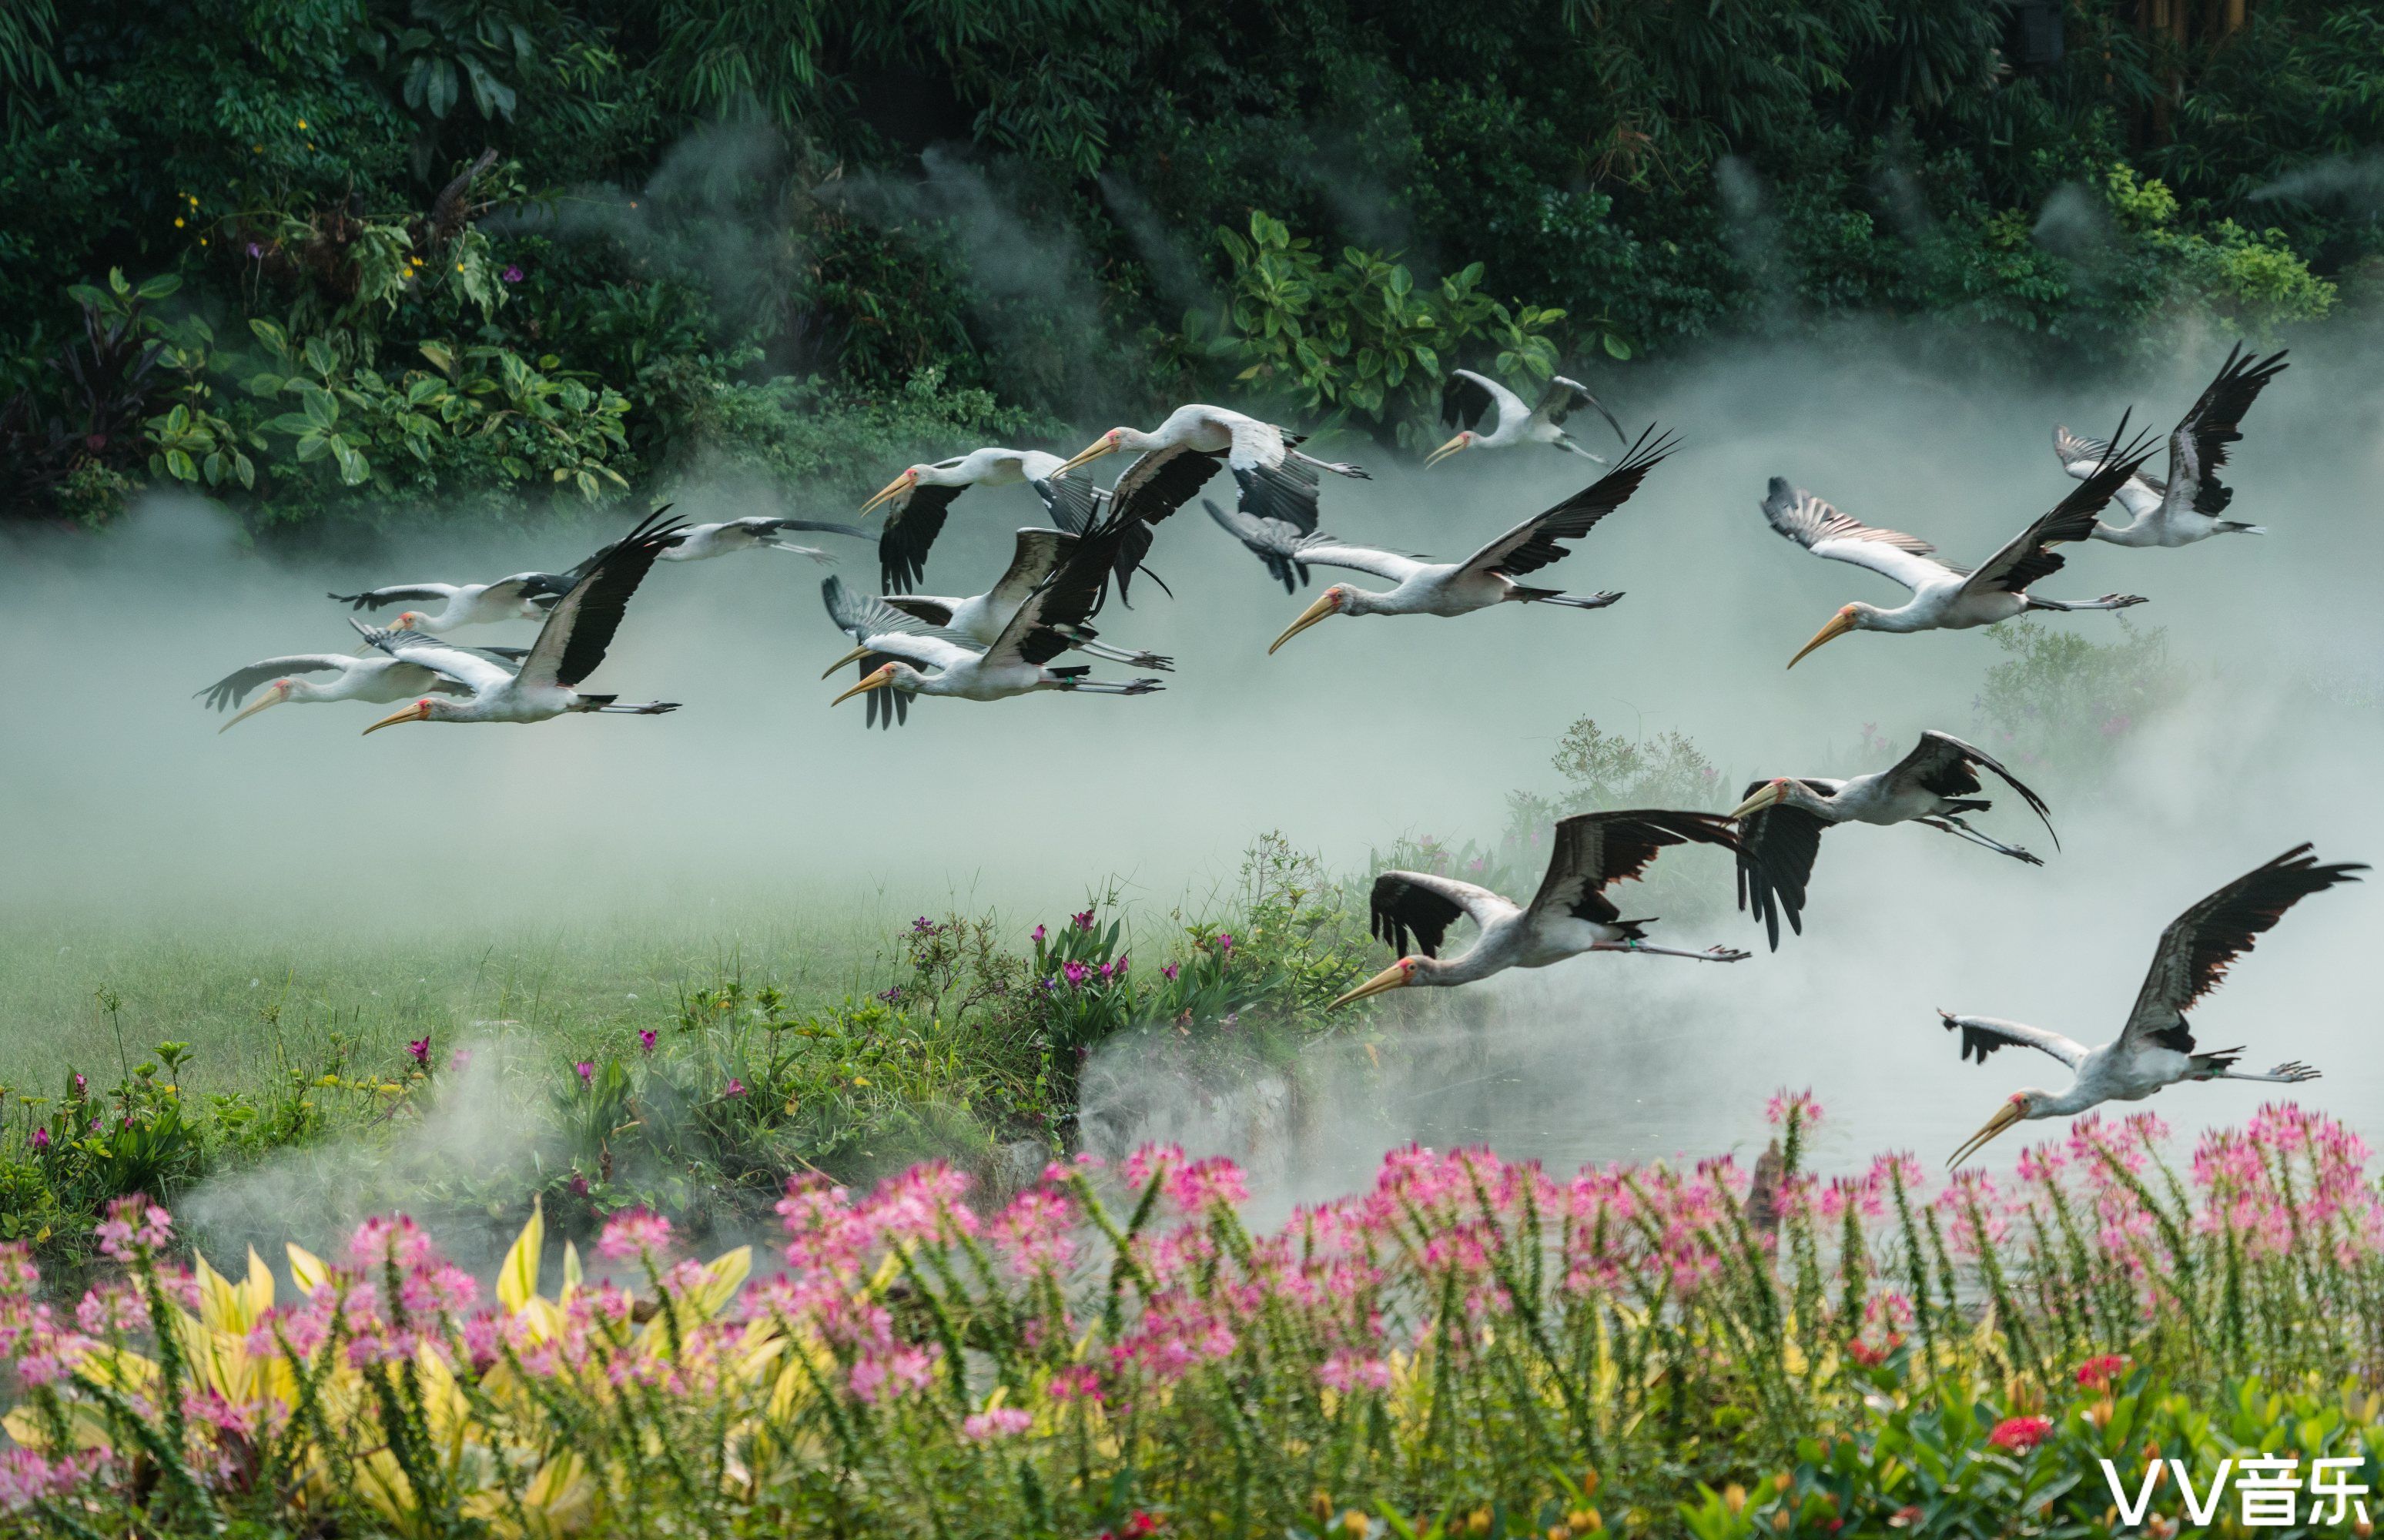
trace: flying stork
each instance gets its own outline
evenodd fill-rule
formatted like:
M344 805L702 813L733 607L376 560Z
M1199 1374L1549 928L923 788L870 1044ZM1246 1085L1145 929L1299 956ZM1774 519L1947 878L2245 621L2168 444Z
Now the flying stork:
M926 555L943 528L951 503L968 489L1045 482L1063 470L1062 458L1048 453L988 446L933 464L913 464L865 502L858 512L863 516L883 506L888 510L879 539L881 586L888 594L906 593L923 576Z
M1606 459L1583 448L1562 426L1574 409L1585 404L1608 421L1623 443L1629 442L1617 418L1580 382L1561 376L1551 379L1536 407L1527 406L1516 393L1492 379L1468 369L1453 369L1442 391L1442 421L1460 430L1431 453L1424 462L1427 467L1466 449L1503 449L1527 443L1542 443L1603 465ZM1477 431L1484 417L1495 416L1495 427L1486 434Z
M2015 1092L1980 1130L1956 1149L1947 1164L1956 1165L2019 1122L2072 1115L2108 1100L2140 1100L2174 1083L2221 1079L2292 1085L2317 1078L2319 1072L2294 1061L2262 1074L2235 1071L2241 1049L2200 1053L2184 1012L2220 983L2229 965L2301 899L2357 877L2365 863L2319 864L2305 842L2235 880L2189 908L2164 930L2132 1010L2117 1039L2091 1049L2065 1036L2020 1023L1939 1012L1946 1030L1960 1032L1962 1057L1980 1062L2005 1046L2034 1047L2074 1070L2072 1087L2058 1093L2030 1087Z
M2138 472L2118 488L2115 496L2131 517L2125 525L2094 524L2092 538L2124 546L2176 547L2224 533L2266 534L2264 527L2217 516L2230 505L2234 491L2218 479L2217 470L2228 462L2228 445L2241 441L2240 423L2266 384L2286 366L2282 350L2265 359L2252 359L2240 342L2231 350L2220 370L2168 436L2168 475L2165 482ZM2075 437L2064 426L2055 428L2054 447L2067 474L2082 481L2093 476L2108 453L2108 443Z
M1525 907L1483 887L1438 875L1394 870L1378 875L1371 895L1371 931L1402 955L1394 964L1330 1002L1329 1010L1402 987L1449 987L1471 983L1513 967L1539 968L1590 951L1628 951L1716 962L1744 962L1750 953L1717 946L1702 952L1648 945L1644 939L1647 920L1626 920L1603 889L1615 881L1640 876L1664 848L1695 841L1737 851L1740 841L1724 818L1711 813L1654 810L1586 813L1557 823L1549 865L1535 897ZM1447 930L1460 916L1472 918L1480 932L1473 945L1452 959L1438 956Z
M1746 789L1745 799L1729 816L1739 827L1738 903L1766 925L1771 950L1779 948L1781 916L1801 936L1801 912L1822 831L1834 825L1855 822L1884 826L1910 822L1948 832L2030 864L2042 865L2040 858L2018 847L2003 844L1970 827L1962 814L1987 810L1992 802L1971 795L1982 789L1976 770L1983 768L2007 783L2053 832L2046 804L1993 757L1952 735L1930 729L1900 762L1885 770L1846 778L1782 777L1754 782Z
M1013 558L1002 576L987 592L962 598L915 595L888 595L881 602L932 627L950 630L979 647L990 647L1020 606L1074 549L1080 537L1060 528L1022 528L1016 531ZM1076 651L1138 668L1173 670L1173 660L1149 652L1126 649L1093 640L1088 635L1069 644Z
M1013 612L990 644L981 646L956 632L929 626L880 602L856 602L833 577L823 585L823 596L832 618L858 645L828 669L830 674L849 661L861 663L861 680L829 704L881 689L896 692L895 712L875 717L881 727L907 717L902 697L925 694L990 702L1039 690L1142 696L1163 688L1160 679L1144 677L1121 682L1091 679L1089 665L1055 668L1047 665L1062 652L1095 637L1087 622L1100 606L1125 528L1112 519L1082 540Z
M1987 627L2033 610L2066 612L2120 609L2146 602L2141 596L2115 594L2086 602L2041 599L2026 591L2032 583L2061 569L2066 561L2053 547L2088 539L2100 511L2149 453L2149 435L2141 435L2122 451L2106 453L2097 471L2053 510L2042 516L1974 570L1958 569L1934 558L1935 547L1905 533L1867 526L1780 478L1771 478L1762 510L1774 530L1816 555L1867 567L1913 590L1909 602L1891 610L1860 602L1845 605L1794 656L1788 667L1836 637L1856 630L1900 632ZM2125 416L2116 439L2126 433Z
M1138 453L1110 489L1111 515L1127 518L1148 545L1148 528L1168 518L1204 487L1221 464L1230 469L1237 484L1240 506L1254 517L1313 521L1319 470L1366 480L1370 474L1356 465L1320 460L1299 451L1300 436L1230 409L1198 404L1178 407L1152 432L1115 427L1059 467L1066 473L1111 453L1130 450ZM1119 568L1119 597L1126 598L1128 570Z
M442 608L428 612L408 610L398 617L398 628L437 635L465 627L521 619L541 619L577 580L576 573L524 572L484 584L420 583L391 586L348 595L328 594L331 600L348 603L353 611L377 610L393 603L442 602Z
M1445 564L1343 541L1321 532L1300 533L1297 522L1254 516L1246 506L1230 514L1210 503L1211 517L1252 550L1288 590L1309 565L1328 565L1367 573L1394 583L1390 590L1373 591L1340 582L1328 587L1268 648L1271 654L1297 634L1332 615L1462 615L1503 602L1542 602L1580 609L1601 609L1622 597L1618 591L1578 596L1558 590L1525 586L1516 580L1571 553L1563 542L1582 538L1634 492L1648 471L1678 447L1674 437L1645 430L1620 464L1583 491L1509 530L1461 561Z
M416 630L377 628L351 622L368 642L398 661L422 665L470 690L469 699L460 702L428 694L364 729L366 734L408 722L540 722L568 713L661 714L677 709L677 702L658 702L624 705L615 696L582 694L575 688L602 664L630 598L681 525L666 521L659 509L600 558L552 608L536 640L515 673L476 652L460 649Z
M788 532L829 533L867 540L873 538L871 532L854 524L756 515L734 520L689 525L670 540L657 559L665 562L701 561L757 550L770 550L809 557L824 565L835 560L826 551L785 540L779 537ZM565 576L574 582L614 548L606 545L577 565Z
M263 711L286 702L313 703L345 701L383 703L427 693L459 695L469 693L465 688L422 665L376 652L365 655L323 653L286 655L262 660L241 668L193 694L205 697L210 708L221 712L238 703L260 685L267 686L259 695L217 729L219 734ZM527 653L523 649L478 648L470 651L515 664ZM303 677L328 674L328 679Z

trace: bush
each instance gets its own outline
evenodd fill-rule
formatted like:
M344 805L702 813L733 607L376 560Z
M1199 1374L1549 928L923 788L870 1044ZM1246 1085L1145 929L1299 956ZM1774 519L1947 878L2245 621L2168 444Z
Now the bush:
M2022 766L2044 764L2084 776L2107 772L2122 746L2159 714L2181 702L2186 685L2169 661L2164 628L2138 629L2121 615L2118 640L2097 643L2080 632L2026 620L1995 627L1989 635L2010 659L1989 669L1976 704L1988 726L1987 748Z

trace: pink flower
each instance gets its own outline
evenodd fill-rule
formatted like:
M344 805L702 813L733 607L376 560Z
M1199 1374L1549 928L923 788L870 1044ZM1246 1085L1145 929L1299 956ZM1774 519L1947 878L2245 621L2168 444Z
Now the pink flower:
M1162 977L1172 983L1178 975L1180 969L1178 964L1172 962L1162 965L1161 972Z
M1346 1350L1333 1354L1317 1371L1319 1382L1335 1391L1345 1394L1360 1385L1379 1391L1388 1389L1391 1378L1388 1364L1382 1359L1360 1356Z
M1235 938L1231 933L1220 932L1216 938L1216 945L1221 955L1229 957L1235 944Z
M731 1076L723 1093L726 1098L738 1098L747 1094L747 1089L739 1078Z
M1090 975L1091 971L1086 964L1072 960L1062 965L1062 974L1071 987L1080 987Z
M517 284L525 280L526 275L524 270L518 264L509 264L502 270L501 279L506 284Z
M1000 1407L969 1416L962 1421L962 1429L964 1437L980 1442L1023 1433L1032 1425L1032 1416L1022 1409Z
M405 1214L367 1217L352 1235L348 1248L351 1261L359 1267L378 1267L387 1263L404 1270L418 1267L428 1261L432 1252L431 1237Z
M1797 1116L1801 1124L1806 1127L1818 1126L1824 1119L1824 1110L1813 1098L1809 1090L1793 1092L1783 1091L1773 1094L1767 1104L1766 1120L1775 1125L1785 1124L1792 1113Z
M36 1127L31 1141L32 1148L38 1150L46 1150L53 1142L47 1127Z
M471 1057L470 1049L459 1047L451 1053L447 1066L452 1071L461 1071L469 1063Z
M1031 939L1039 945L1046 939L1046 927L1038 923L1031 934Z
M2104 1355L2090 1360L2080 1366L2076 1372L2076 1383L2080 1385L2100 1389L2105 1387L2125 1372L2126 1359L2119 1355Z
M1169 1168L1164 1178L1164 1193L1178 1209L1187 1213L1202 1213L1212 1204L1238 1205L1248 1198L1242 1173L1236 1164L1224 1157L1214 1157Z
M1093 927L1095 910L1088 908L1087 910L1072 915L1071 920L1073 925L1077 930L1089 932Z
M669 1248L673 1229L667 1219L640 1208L632 1208L615 1215L606 1222L597 1245L598 1254L615 1261L656 1257Z
M592 1084L594 1066L591 1062L581 1061L576 1063L574 1067L577 1074L583 1084Z
M109 1207L109 1217L93 1229L102 1253L112 1259L128 1263L163 1249L171 1234L169 1213L137 1193L113 1201Z
M2051 1433L2054 1425L2050 1419L2043 1416L2018 1416L2004 1419L1989 1434L1988 1442L1992 1447L2015 1453L2025 1454L2041 1445Z
M653 1029L640 1029L637 1035L638 1041L641 1050L650 1053L653 1050L658 1037Z
M431 1041L429 1037L426 1035L424 1038L408 1041L407 1051L418 1065L427 1067L429 1056Z

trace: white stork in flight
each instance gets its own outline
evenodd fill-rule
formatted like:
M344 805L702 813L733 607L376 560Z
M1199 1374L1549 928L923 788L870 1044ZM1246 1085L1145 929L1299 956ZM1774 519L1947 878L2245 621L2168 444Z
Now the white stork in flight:
M1038 690L1141 696L1163 689L1161 680L1145 677L1120 682L1091 679L1089 665L1055 668L1047 665L1062 652L1094 639L1088 621L1099 610L1125 529L1113 518L1077 542L1058 565L1014 610L990 644L980 644L958 632L929 626L878 601L857 601L832 577L822 587L831 618L856 641L856 648L826 671L858 661L861 680L829 703L880 690L894 692L894 710L874 717L881 727L907 718L907 697L919 694L992 702Z
M1288 589L1313 564L1372 574L1396 585L1379 592L1339 582L1329 587L1269 646L1270 655L1299 632L1334 615L1462 615L1504 602L1539 602L1580 609L1603 609L1622 596L1618 592L1577 595L1516 581L1571 553L1565 542L1583 537L1634 492L1648 471L1678 447L1670 434L1658 439L1652 427L1643 433L1620 464L1582 491L1520 524L1458 563L1441 563L1343 541L1326 534L1302 531L1295 521L1253 515L1248 502L1231 514L1207 503L1211 517L1256 553Z
M2117 1039L2092 1049L2058 1033L2014 1022L1939 1012L1946 1030L1960 1032L1962 1055L1980 1062L2007 1045L2034 1047L2074 1071L2071 1087L2057 1093L2030 1087L2014 1093L1981 1129L1957 1149L1947 1163L1956 1166L2003 1132L2023 1121L2069 1116L2108 1100L2140 1100L2174 1083L2219 1079L2295 1085L2318 1077L2318 1072L2295 1061L2260 1074L2236 1071L2241 1049L2199 1053L2184 1012L2220 983L2229 965L2301 899L2357 877L2365 863L2319 864L2305 843L2236 879L2189 908L2164 930L2132 1010Z
M1013 559L1000 579L987 592L968 597L888 595L880 602L931 627L951 631L982 648L990 648L1018 609L1078 544L1079 536L1060 528L1023 528L1016 531ZM1132 650L1092 640L1089 636L1070 642L1074 651L1139 668L1173 670L1173 659L1144 651Z
M467 689L423 665L372 651L365 655L323 653L287 655L262 660L239 669L196 692L216 711L228 710L262 684L267 688L219 728L219 734L259 712L288 702L313 703L344 701L383 703L424 694L467 695ZM481 648L467 650L515 665L527 654L524 649Z
M1902 532L1867 526L1780 478L1771 478L1762 510L1774 530L1819 556L1863 566L1908 588L1912 598L1893 610L1863 602L1847 603L1790 660L1788 667L1836 637L1859 629L1895 633L1987 627L2032 610L2065 612L2120 609L2146 602L2138 595L2108 594L2091 602L2041 599L2026 591L2032 583L2060 570L2066 561L2053 547L2087 539L2095 526L2095 516L2149 453L2149 435L2142 435L2118 452L2106 453L2100 469L2053 510L2038 519L1974 570L1956 568L1934 558L1934 546Z
M1460 428L1456 435L1433 452L1424 462L1427 467L1466 449L1504 449L1526 443L1541 443L1606 465L1606 459L1583 448L1562 426L1573 410L1585 404L1606 419L1625 445L1629 439L1613 415L1578 381L1560 376L1551 379L1536 407L1529 406L1514 392L1494 379L1470 370L1453 369L1442 391L1443 425ZM1478 430L1485 416L1495 417L1494 428L1486 434Z
M806 556L825 565L835 559L826 551L780 539L786 532L831 533L868 540L872 532L852 524L758 515L733 520L689 525L670 540L657 559L665 562L702 561L755 550L768 550ZM608 544L574 567L566 577L574 582L614 548Z
M1370 903L1372 934L1402 954L1397 962L1331 1002L1330 1010L1401 987L1457 987L1514 967L1539 968L1590 951L1641 952L1713 962L1744 962L1748 952L1717 946L1702 952L1660 947L1645 942L1645 920L1625 919L1603 889L1615 881L1640 876L1664 848L1695 841L1737 851L1740 842L1725 819L1711 813L1654 810L1586 813L1556 824L1549 865L1535 897L1525 907L1483 887L1438 875L1393 870L1377 876ZM1447 930L1459 917L1470 917L1480 929L1474 945L1452 959L1438 956Z
M364 729L366 733L409 722L541 722L570 712L656 714L677 709L675 702L620 705L615 696L582 694L575 688L601 664L634 591L679 528L657 510L592 565L552 608L538 637L515 673L476 652L461 649L414 630L381 629L351 621L369 643L401 662L420 664L471 691L463 702L427 695Z
M1953 834L2031 865L2043 861L2024 849L2001 843L1969 826L1962 814L1987 810L1992 802L1971 795L1982 789L1977 772L1983 767L2011 787L2053 833L2046 803L1990 754L1950 735L1931 729L1901 761L1885 770L1847 778L1779 777L1750 784L1744 801L1729 815L1739 826L1738 902L1766 925L1771 949L1779 946L1781 916L1801 936L1801 912L1822 831L1834 825L1853 822L1886 826L1914 821Z
M2165 482L2138 472L2118 488L2115 496L2131 517L2129 523L2117 526L2096 522L2092 538L2124 546L2176 547L2224 533L2266 534L2261 526L2216 516L2230 505L2234 491L2218 479L2217 470L2228 462L2228 445L2241 441L2240 423L2266 384L2286 366L2282 350L2265 359L2252 359L2239 342L2230 352L2220 370L2168 436L2168 474ZM2053 433L2055 452L2068 475L2082 481L2093 476L2108 453L2108 443L2075 437L2063 426Z
M397 617L397 628L435 635L466 627L521 619L541 619L576 582L577 573L524 572L484 584L420 583L391 586L348 595L328 594L332 600L348 603L353 611L377 610L393 603L441 603L437 611L405 611Z
M1063 469L1062 457L1048 453L987 446L936 463L913 465L866 501L858 512L863 516L883 506L888 513L878 540L882 587L888 594L906 593L923 575L927 553L943 528L952 503L968 489L1046 482Z
M1221 464L1231 470L1239 490L1239 504L1255 516L1298 520L1304 512L1311 529L1317 497L1317 470L1365 480L1370 474L1356 465L1319 460L1299 451L1300 436L1237 412L1204 404L1178 407L1152 432L1120 426L1110 430L1059 467L1066 473L1111 453L1131 450L1138 453L1110 489L1111 515L1127 518L1147 548L1149 528L1169 517L1205 486ZM1121 600L1127 596L1126 568L1119 571Z

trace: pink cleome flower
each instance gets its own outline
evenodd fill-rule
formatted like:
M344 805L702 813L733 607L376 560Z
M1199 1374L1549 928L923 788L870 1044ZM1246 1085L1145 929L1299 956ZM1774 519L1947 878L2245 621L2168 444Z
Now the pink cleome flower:
M608 1260L624 1261L657 1256L668 1250L672 1237L672 1226L667 1219L641 1208L630 1208L609 1218L597 1243L598 1253Z

